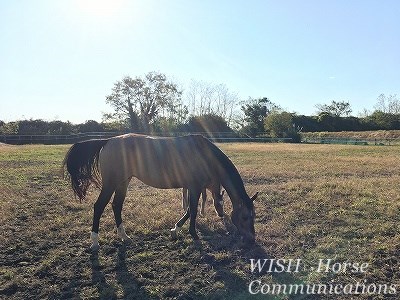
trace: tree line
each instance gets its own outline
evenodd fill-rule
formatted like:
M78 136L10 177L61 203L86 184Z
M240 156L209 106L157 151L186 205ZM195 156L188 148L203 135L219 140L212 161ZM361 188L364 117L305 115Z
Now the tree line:
M0 121L0 135L67 135L80 133L99 132L127 132L165 134L173 133L204 132L214 132L225 133L229 132L234 133L235 131L229 127L224 119L218 116L206 114L208 115L195 116L190 117L186 122L173 126L173 130L170 130L162 124L154 124L151 131L133 130L123 122L98 122L94 120L89 120L80 124L72 124L71 122L57 121L47 121L40 119L35 119L7 122Z
M230 91L224 84L212 84L193 80L185 91L161 73L155 72L150 72L142 77L134 77L126 76L115 82L110 94L105 97L106 102L113 111L104 114L102 122L89 120L81 124L73 124L67 121L24 120L12 122L6 122L0 121L0 134L39 135L63 135L90 132L133 132L162 134L169 133L200 132L229 132L254 137L258 136L289 137L295 141L299 141L301 132L334 131L395 130L400 130L400 101L396 95L387 96L383 94L378 97L374 112L365 111L358 117L351 116L352 109L350 103L345 101L331 101L331 103L316 105L317 111L316 115L306 116L286 111L266 97L240 101L237 95Z

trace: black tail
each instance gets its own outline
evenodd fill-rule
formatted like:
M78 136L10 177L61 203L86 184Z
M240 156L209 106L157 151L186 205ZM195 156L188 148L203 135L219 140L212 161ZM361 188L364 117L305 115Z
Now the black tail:
M108 141L108 139L98 139L94 140L90 140L76 143L71 146L64 159L63 163L64 173L66 168L70 178L73 191L80 200L83 200L90 185L92 183L99 187L101 186L101 178L99 173L98 162L100 150Z

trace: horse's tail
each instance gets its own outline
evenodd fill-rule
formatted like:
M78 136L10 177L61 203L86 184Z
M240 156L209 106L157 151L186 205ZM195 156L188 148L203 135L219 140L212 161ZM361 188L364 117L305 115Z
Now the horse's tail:
M73 191L76 196L82 201L85 197L88 189L91 183L95 184L97 187L101 187L101 176L100 176L98 163L100 150L107 143L109 139L95 139L76 143L71 146L64 159L63 163L64 175L65 173L65 166L68 173L66 175L70 178Z

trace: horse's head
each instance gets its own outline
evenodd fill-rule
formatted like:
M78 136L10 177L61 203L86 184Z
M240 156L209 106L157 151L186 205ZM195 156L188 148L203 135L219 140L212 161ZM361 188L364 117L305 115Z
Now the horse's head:
M224 214L223 204L224 204L223 196L225 191L222 191L222 193L220 193L213 195L214 199L214 206L215 210L219 217L223 218Z
M255 213L253 202L257 197L259 193L257 193L251 197L249 202L245 205L240 206L240 209L233 210L231 216L232 223L235 225L243 239L244 244L255 244L255 231L254 227Z

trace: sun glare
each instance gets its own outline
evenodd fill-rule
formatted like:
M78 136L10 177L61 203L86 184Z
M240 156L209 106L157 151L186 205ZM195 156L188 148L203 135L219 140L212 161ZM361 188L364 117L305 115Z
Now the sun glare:
M80 0L76 2L79 9L83 14L98 18L109 18L113 16L119 12L123 6L124 0Z

